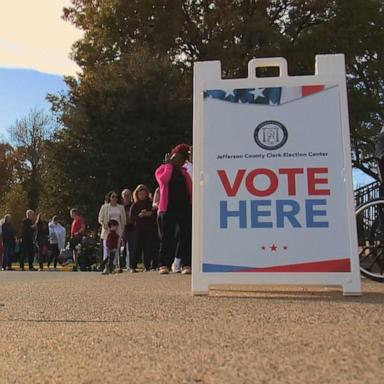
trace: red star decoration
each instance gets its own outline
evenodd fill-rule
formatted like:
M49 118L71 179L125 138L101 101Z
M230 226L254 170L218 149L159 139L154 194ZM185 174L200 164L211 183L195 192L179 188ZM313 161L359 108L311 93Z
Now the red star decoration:
M274 244L271 246L270 245L271 252L276 252L278 247Z
M261 246L261 250L265 250L267 248L264 246L265 245Z

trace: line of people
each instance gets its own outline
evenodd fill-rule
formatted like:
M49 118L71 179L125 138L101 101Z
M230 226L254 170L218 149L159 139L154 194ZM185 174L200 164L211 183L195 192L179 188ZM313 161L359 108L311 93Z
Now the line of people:
M30 271L36 271L34 264L36 253L39 266L39 270L43 271L43 263L47 260L49 269L51 262L56 270L60 252L65 246L65 228L60 224L57 216L53 216L49 223L46 221L43 214L39 213L35 220L35 212L32 210L26 210L26 216L22 222L22 231L20 240L16 238L12 222L12 218L10 214L5 215L0 227L2 240L1 245L3 249L0 253L2 257L1 265L3 270L13 270L12 262L16 252L19 260L20 271L25 271L24 264L26 260Z
M191 274L192 189L191 166L191 148L185 144L180 144L174 148L166 158L164 164L157 168L155 176L159 185L154 194L153 198L147 186L141 184L132 192L126 188L122 193L122 204L118 203L118 194L115 190L109 193L99 211L98 220L102 228L101 237L103 244L103 269L102 274L110 274L114 269L114 265L117 264L117 271L121 271L124 256L127 269L132 272L136 272L138 263L143 255L144 271L159 270L160 274L168 274L171 270L185 274ZM120 242L115 239L122 239L122 251L118 250Z
M166 155L164 163L155 170L155 177L159 185L153 196L147 186L143 184L138 185L132 193L128 188L121 192L121 204L119 204L119 194L115 191L108 193L98 215L98 220L101 226L101 237L103 249L101 265L103 274L108 274L116 270L120 272L125 265L130 272L137 272L138 264L142 258L144 271L159 270L160 274L167 274L171 271L191 274L192 190L191 165L191 147L185 144L181 144L172 149L171 153ZM35 271L34 264L36 253L40 271L44 269L43 263L47 260L49 269L51 262L56 270L59 257L65 248L66 231L55 215L48 223L40 212L35 219L35 211L27 210L22 226L21 241L16 240L12 224L11 215L7 214L0 226L3 243L3 251L2 270L11 270L15 251L20 248L19 262L21 271L24 271L24 261L28 261L29 271ZM69 246L73 263L73 271L77 271L79 266L79 249L85 234L86 227L85 220L76 209L70 209L71 223Z

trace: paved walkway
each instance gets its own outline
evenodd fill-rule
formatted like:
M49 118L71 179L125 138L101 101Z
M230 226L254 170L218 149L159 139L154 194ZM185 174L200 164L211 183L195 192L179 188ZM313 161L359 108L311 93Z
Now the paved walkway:
M33 272L0 272L0 383L178 383L308 383L359 383L382 384L384 375L384 285L363 280L364 296L343 298L340 289L260 289L256 292L213 291L210 297L193 297L190 293L190 277L178 275L161 276L156 273L147 273L101 276L97 273Z

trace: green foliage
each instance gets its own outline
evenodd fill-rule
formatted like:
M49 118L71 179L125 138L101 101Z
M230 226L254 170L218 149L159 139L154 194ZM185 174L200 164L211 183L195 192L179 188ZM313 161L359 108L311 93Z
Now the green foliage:
M0 196L4 196L4 195L9 189L12 183L13 178L14 160L13 156L14 152L13 148L10 144L6 143L0 143Z
M72 6L64 9L64 18L84 31L84 37L73 46L72 56L83 70L78 79L68 78L69 95L50 95L52 108L62 127L47 147L47 166L44 176L47 194L44 203L64 214L71 206L77 206L95 223L97 211L107 190L132 187L142 182L154 187L153 171L170 147L179 142L191 142L192 112L192 67L195 60L221 60L225 77L240 77L246 75L247 63L253 57L282 56L287 57L291 76L314 73L314 58L316 54L345 53L346 59L354 165L369 173L369 161L373 148L372 139L383 125L383 86L384 12L381 0L210 0L146 0L140 1L110 0L72 0Z
M27 115L16 120L14 124L10 127L9 131L12 141L15 146L13 153L14 161L15 180L23 184L24 189L27 193L28 199L28 204L31 209L36 209L38 204L41 191L43 187L41 179L43 172L45 156L44 151L44 147L49 138L52 127L50 117L41 110L32 109Z
M383 93L384 77L384 8L381 0L347 0L327 1L296 1L297 6L290 10L291 26L287 31L290 38L288 45L282 50L282 55L286 57L294 74L312 73L314 54L327 53L344 53L346 60L347 81L349 101L349 110L353 165L374 177L376 175L371 170L372 163L371 159L374 149L373 139L384 125Z
M21 184L13 184L3 197L2 201L0 204L0 212L2 212L2 217L7 214L11 214L12 218L12 222L16 235L19 236L21 235L21 226L22 220L25 216L25 213L28 208L28 201L27 194Z
M52 131L53 126L49 116L42 111L33 109L25 116L17 119L9 131L13 146L8 143L0 143L0 215L11 214L13 225L19 236L21 229L21 222L24 217L27 209L36 209L42 196L46 194L42 180L47 172L45 164L46 153L45 149ZM45 208L41 201L40 205Z
M73 206L77 207L90 218L96 219L96 214L106 192L112 189L134 188L138 184L143 182L154 188L153 169L159 164L170 147L182 141L191 142L191 103L182 94L186 90L177 88L183 83L182 75L165 60L154 60L144 49L132 55L129 62L123 61L104 67L92 75L92 86L87 82L77 85L74 92L82 92L75 107L65 104L67 110L61 110L61 117L65 127L57 133L54 141L48 145L48 170L46 185L50 194L61 201L59 205L67 209Z

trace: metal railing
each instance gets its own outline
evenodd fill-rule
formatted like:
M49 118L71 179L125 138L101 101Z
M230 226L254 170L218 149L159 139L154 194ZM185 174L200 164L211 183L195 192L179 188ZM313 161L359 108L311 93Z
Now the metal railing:
M358 188L354 191L355 207L357 207L366 202L380 197L380 183L379 181L375 181L365 186Z

